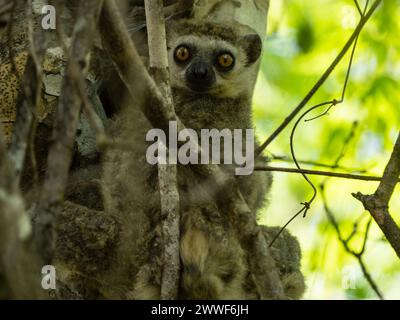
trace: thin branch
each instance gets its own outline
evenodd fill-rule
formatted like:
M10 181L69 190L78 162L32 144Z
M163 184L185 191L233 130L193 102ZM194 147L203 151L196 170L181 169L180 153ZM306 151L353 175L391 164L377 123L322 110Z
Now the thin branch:
M345 251L352 255L357 259L364 276L367 281L373 290L379 298L383 300L384 296L376 283L373 279L371 275L368 271L366 266L363 260L363 255L365 251L368 238L369 231L372 220L369 220L367 224L364 236L363 244L361 250L358 252L354 251L349 245L349 241L351 240L351 237L344 239L340 230L340 228L331 209L329 208L325 194L323 185L321 185L321 193L324 205L324 208L329 220L333 226L337 234L339 240L342 244Z
M376 283L369 272L368 271L364 262L361 256L360 256L357 258L362 271L365 278L375 293L381 300L385 300L384 296Z
M107 137L105 132L103 123L100 117L96 112L92 102L88 97L86 83L84 77L82 77L80 72L80 68L77 61L72 57L67 46L67 40L63 31L61 24L60 19L56 19L57 26L56 30L59 41L65 55L70 64L71 69L71 75L77 86L78 92L83 105L83 112L87 117L90 125L96 134L96 140L97 144L100 148L108 146L109 141ZM53 3L57 6L57 12L61 17L64 7L57 2Z
M334 172L314 170L302 169L291 168L277 167L269 166L257 166L253 169L256 171L262 171L281 172L292 173L312 175L341 178L345 179L365 181L382 181L382 178L383 177L352 174ZM398 179L396 183L400 183L400 179Z
M357 0L354 0L354 2L358 11L361 16L363 16L363 13L359 4Z
M363 260L363 256L365 252L368 239L368 236L372 220L372 219L369 220L366 227L363 244L361 249L358 253L351 249L349 245L350 241L353 239L357 232L361 217L354 222L352 231L346 239L343 238L339 225L336 220L333 211L329 208L328 201L325 194L325 186L329 178L326 178L320 185L320 192L322 196L322 200L324 205L325 212L330 222L334 228L337 234L339 240L342 244L344 248L348 253L352 255L357 259L364 276L367 281L371 287L380 299L384 299L383 295L381 291L367 270L367 269ZM345 157L348 147L355 135L355 131L359 123L354 122L350 132L344 143L341 151L334 162L334 166L338 166L343 158Z
M328 109L322 114L312 118L313 119L306 119L305 122L314 120L328 114L329 110L338 104L343 103L348 82L350 75L351 70L355 52L357 45L359 34L361 32L362 28L355 36L353 47L351 54L350 59L348 66L340 100L335 99L318 104L310 108L303 113L295 123L290 135L290 148L293 161L297 168L297 169L301 170L302 169L299 162L298 163L297 156L295 151L294 140L295 134L298 127L302 120L311 112L324 106L328 105ZM303 171L301 174L309 185L311 186L313 193L310 199L306 202L302 202L303 208L296 213L282 229L281 232L296 218L302 213L304 218L305 218L317 196L317 189L313 183ZM368 0L365 6L365 14L368 7ZM363 20L364 16L363 14L361 21ZM346 150L342 150L343 153ZM274 242L277 237L273 240Z
M350 133L347 137L342 147L341 151L337 157L333 165L333 168L337 168L339 164L345 156L350 143L353 139L355 135L356 130L358 127L359 123L358 121L354 121L352 125Z
M367 173L368 170L363 168L364 169L352 168L344 166L336 166L329 164L321 162L309 160L298 160L298 163L301 164L316 167L326 168L334 170L339 170L344 171L348 173L354 172L359 173ZM293 163L293 161L290 157L277 155L277 156L273 155L271 158L272 162L278 162Z
M352 49L348 66L346 73L345 80L343 87L341 96L339 100L335 99L332 99L334 100L328 102L329 107L321 114L311 118L312 119L306 119L305 122L309 122L320 118L324 116L329 114L330 110L336 106L343 103L344 101L345 95L349 80L353 62L355 51L356 50L358 41L359 35L358 35L355 40ZM312 110L320 107L325 105L326 104L321 104L317 106L312 108L305 113L309 113L311 109Z
M333 71L339 63L350 48L358 36L365 25L382 1L383 0L376 0L373 4L370 9L361 19L357 27L341 51L319 80L308 93L306 96L300 103L274 132L270 136L259 148L256 153L256 157L260 156L262 153L277 137L289 124L299 113L311 99L323 84Z
M351 54L350 59L346 73L345 81L343 86L342 93L340 100L334 99L331 101L324 102L310 108L302 114L296 122L291 132L290 139L290 147L292 158L297 168L300 170L302 169L298 160L295 152L294 139L296 131L298 127L301 122L310 112L326 105L329 105L328 109L323 113L311 119L306 119L305 122L311 121L319 118L325 115L335 106L341 103L343 103L347 86L349 80L350 74L355 52L357 45L359 35L357 35L354 41L353 48ZM313 194L309 201L302 203L304 206L303 211L300 211L300 213L304 211L304 217L305 217L312 204L315 200L317 196L317 190L315 186L305 173L301 173L304 178L311 187L313 191ZM296 217L299 213L295 215ZM341 151L344 152L344 150Z
M344 156L347 150L350 141L354 138L355 132L359 124L358 121L354 121L352 125L351 131L343 145L341 152L333 164L321 163L321 162L306 160L301 160L297 159L297 163L301 164L324 168L328 168L333 170L338 169L342 171L346 171L348 173L365 173L369 170L365 169L359 169L346 167L339 165L339 161L340 162ZM293 163L293 159L287 156L278 156L273 154L270 156L271 160L275 160L289 163Z
M34 125L36 114L36 110L40 100L42 87L42 66L47 42L46 33L38 31L34 34L33 25L33 10L31 1L28 2L28 29L29 39L31 44L29 48L29 55L25 70L21 84L22 89L17 99L17 112L16 121L14 125L12 140L10 147L10 156L12 165L11 169L18 185L19 183L29 144L32 150L33 139L34 135ZM34 152L32 152L31 157L33 171L36 179L36 164Z
M63 80L62 91L59 101L53 133L53 144L50 149L48 157L48 167L38 207L35 213L36 225L35 234L37 246L44 262L48 263L52 261L54 250L55 240L54 220L60 209L62 202L68 177L68 173L72 158L72 152L82 104L73 75L74 69L69 62L67 68L67 73ZM86 65L86 59L92 43L94 39L94 35L98 16L102 6L102 0L88 0L81 3L78 20L75 25L71 49L71 56L77 60L83 72Z
M180 234L179 194L177 184L177 166L172 164L167 165L159 164L158 169L163 237L164 250L161 285L161 299L166 300L178 299L178 294L180 275L180 245L179 247ZM165 99L165 106L171 116L170 121L176 120L169 78L165 23L164 21L163 0L145 0L146 15L150 64L150 71L153 75Z

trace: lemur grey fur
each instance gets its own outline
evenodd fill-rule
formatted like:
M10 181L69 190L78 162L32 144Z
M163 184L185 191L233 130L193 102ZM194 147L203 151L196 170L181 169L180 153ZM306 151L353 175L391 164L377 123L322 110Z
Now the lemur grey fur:
M204 21L179 20L169 22L167 26L170 77L176 113L186 127L199 131L203 129L252 129L252 98L262 46L259 36L254 34L242 36L231 26ZM160 224L160 204L157 175L157 166L151 166L146 161L146 150L149 145L145 138L151 127L145 118L128 102L111 123L110 132L114 138L130 144L126 151L108 150L104 163L106 212L111 212L122 227L120 248L117 256L128 262L114 267L126 274L132 284L129 296L136 299L160 299L160 265L162 261L162 246ZM178 165L178 184L180 196L181 230L181 248L182 273L179 298L202 299L256 299L257 295L249 273L247 261L252 254L241 249L235 229L226 217L230 215L228 209L216 205L215 197L207 181L196 175L190 167ZM296 240L285 232L280 250L274 251L275 260L290 259L280 265L282 278L287 298L299 298L304 290L304 283L300 270L300 250ZM246 201L254 214L263 206L265 196L271 185L271 174L256 172L251 175L236 178ZM271 238L275 230L263 226L266 237ZM229 166L221 166L225 170L232 170Z

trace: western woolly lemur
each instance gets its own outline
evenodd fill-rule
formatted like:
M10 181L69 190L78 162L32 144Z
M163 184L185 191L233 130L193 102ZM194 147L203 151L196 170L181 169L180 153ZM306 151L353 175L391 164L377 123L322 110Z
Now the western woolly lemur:
M234 27L205 21L178 20L169 22L167 27L170 76L176 112L186 127L198 131L202 129L253 129L251 103L262 46L259 36L254 34L240 36ZM125 274L127 281L132 283L128 297L139 299L160 299L160 270L162 247L160 224L160 204L157 174L157 166L151 166L146 161L146 150L150 144L146 142L146 134L152 127L136 107L126 105L110 124L110 134L117 140L129 145L126 150L108 149L104 160L105 210L111 213L121 226L120 245L115 259L126 263L113 263L111 273ZM180 252L182 264L182 272L179 297L199 299L253 299L257 298L247 264L247 259L251 258L251 252L246 252L241 248L235 229L228 220L229 214L227 209L216 205L214 194L206 181L187 166L178 165L178 182L180 197L181 227L181 243ZM299 298L304 290L304 283L300 270L300 251L297 241L286 232L273 248L273 254L279 264L286 295L290 298ZM264 173L254 173L249 176L237 177L243 195L254 214L263 205L264 197L271 184L271 175ZM270 240L277 229L264 227L265 236ZM231 171L229 166L222 168Z
M159 242L159 201L157 179L157 168L149 166L145 160L146 147L145 136L150 127L140 112L136 111L129 100L126 106L111 124L110 131L117 140L125 140L133 151L109 150L104 163L106 212L97 192L98 184L91 181L98 178L97 161L89 166L76 159L76 169L70 177L71 183L66 195L67 200L57 222L58 233L56 259L58 295L63 298L158 298L160 293L159 257L162 249ZM218 128L239 129L252 128L251 111L251 98L258 67L258 60L261 50L258 36L240 37L234 29L213 23L193 23L189 21L172 22L168 27L171 80L177 113L188 128ZM216 206L212 193L206 181L195 175L189 167L179 166L179 176L182 222L181 256L183 264L180 298L236 298L247 299L256 298L253 282L249 279L246 255L252 254L241 249L235 230L225 218L230 213ZM272 253L279 266L287 298L299 298L304 288L304 283L300 271L300 250L295 239L285 231L272 246ZM270 186L271 178L265 174L258 173L248 177L238 178L244 195L254 213L262 206L264 196ZM41 159L46 159L45 137L48 129L38 139L37 145L43 147ZM263 227L264 234L270 241L278 230L274 228ZM30 202L36 202L36 196L33 191ZM79 1L74 0L66 3L75 6ZM119 100L116 93L112 95L113 101ZM11 83L7 90L13 89ZM103 63L104 56L99 57Z

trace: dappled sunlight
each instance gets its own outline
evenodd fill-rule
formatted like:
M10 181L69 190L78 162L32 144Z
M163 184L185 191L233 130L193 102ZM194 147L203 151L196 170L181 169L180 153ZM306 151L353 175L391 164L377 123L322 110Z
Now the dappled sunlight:
M295 148L298 159L333 165L333 161L338 157L355 121L358 122L340 165L352 172L380 176L388 161L400 127L400 82L399 1L386 1L367 24L361 34L355 55L344 103L334 107L324 117L300 125L295 136ZM272 1L268 29L268 35L262 65L262 73L259 77L254 100L254 118L260 141L269 136L312 87L339 52L355 27L359 17L356 7L349 1ZM377 298L365 279L356 259L345 251L326 215L320 193L305 219L301 215L287 228L300 239L303 250L303 270L307 278L308 288L304 298L315 299L373 299ZM355 222L359 221L358 230L349 244L356 252L362 247L365 227L370 216L351 194L359 191L365 194L371 194L376 191L377 182L371 182L310 176L316 186L326 181L325 191L329 207L333 211L344 237L349 236L353 232ZM364 257L365 263L376 283L388 299L400 299L400 261L376 224L372 222ZM300 175L284 173L274 173L274 183L269 205L264 211L259 221L269 225L284 225L301 207L300 203L310 198L311 189ZM339 99L345 79L349 58L348 53L308 106L328 100ZM272 155L290 156L289 135L293 124L267 149ZM392 216L400 223L400 188L397 187L390 205ZM274 162L274 166L294 167L293 162ZM302 165L303 168L324 170L317 166ZM324 113L324 108L314 111L313 116ZM365 2L359 1L362 7Z

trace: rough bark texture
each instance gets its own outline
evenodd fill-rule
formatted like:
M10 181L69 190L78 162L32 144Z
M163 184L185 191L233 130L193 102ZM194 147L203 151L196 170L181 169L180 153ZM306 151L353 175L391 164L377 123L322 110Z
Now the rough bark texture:
M400 133L395 144L393 152L384 172L381 183L379 185L376 191L373 195L364 195L360 193L353 194L354 197L362 202L366 210L368 210L384 234L388 241L395 251L398 257L400 258L400 229L390 214L389 209L389 203L399 179L400 173Z
M67 66L67 73L63 80L62 91L57 112L53 135L53 144L50 150L48 158L48 167L45 180L38 207L35 213L35 228L37 247L45 263L50 263L53 257L55 242L55 230L54 225L56 216L60 211L67 182L69 170L72 158L72 152L77 130L82 102L74 81L74 69L69 62ZM102 6L102 1L94 0L82 2L79 11L79 16L75 25L74 34L71 47L71 55L78 63L81 67L82 73L87 65L87 57L93 41L96 28L97 18Z
M158 174L161 204L161 213L163 236L164 251L163 256L163 266L161 284L161 299L176 299L178 295L180 272L180 260L179 251L180 229L179 200L179 195L177 185L177 166L173 164L166 165L158 164ZM167 50L163 6L162 0L145 0L150 66L150 70L164 97L168 114L170 114L170 121L175 121L174 110L171 88L169 83Z

